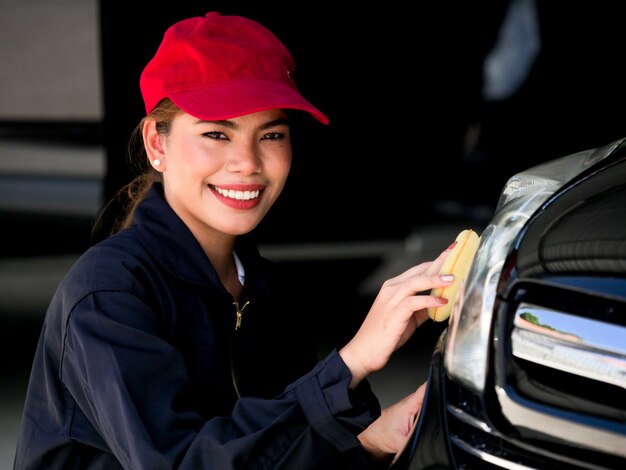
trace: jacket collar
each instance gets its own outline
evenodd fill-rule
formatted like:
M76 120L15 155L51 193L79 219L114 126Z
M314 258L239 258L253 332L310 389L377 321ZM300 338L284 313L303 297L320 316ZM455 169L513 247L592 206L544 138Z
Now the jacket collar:
M137 207L132 227L137 231L138 238L152 256L158 260L170 273L188 282L199 284L209 283L215 285L219 285L220 281L214 268L193 234L165 200L161 183L155 183L147 193L145 198ZM238 237L235 245L235 249L246 271L247 279L258 262L259 254L255 246Z

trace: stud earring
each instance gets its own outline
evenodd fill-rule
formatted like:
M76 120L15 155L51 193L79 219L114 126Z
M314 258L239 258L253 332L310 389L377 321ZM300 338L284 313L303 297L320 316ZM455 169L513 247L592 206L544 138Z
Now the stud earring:
M154 167L157 167L161 165L161 163L160 159L154 159L152 163Z

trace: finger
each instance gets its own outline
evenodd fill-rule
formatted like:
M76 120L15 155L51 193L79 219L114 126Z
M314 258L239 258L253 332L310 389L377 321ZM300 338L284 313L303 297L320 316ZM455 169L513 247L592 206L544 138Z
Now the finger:
M416 311L413 315L413 318L415 322L416 328L420 327L421 325L430 319L430 315L429 317L428 312L426 309Z
M416 311L423 308L434 307L439 307L444 304L447 300L428 295L431 290L438 287L445 287L451 285L454 279L453 275L441 275L437 274L431 276L417 275L407 279L398 286L393 286L388 283L386 287L390 295L387 298L387 302L391 305L401 305L411 298L409 305L404 305L405 308L403 317L408 318Z
M413 266L397 276L388 280L387 283L394 284L404 282L407 278L422 274L432 275L438 273L445 259L457 242L455 241L441 252L435 260L431 261L423 262L417 265Z
M403 282L408 278L418 275L420 275L427 272L433 262L429 260L428 262L424 262L407 269L402 273L395 277L388 280L392 283L399 283Z
M424 400L428 383L427 382L423 382L418 388L416 392L420 405L420 408Z
M429 274L434 274L439 273L444 261L456 244L456 239L455 241L439 254L439 255L430 265L427 272Z
M425 382L412 394L411 424L413 424L417 419L421 411L425 397L427 382Z
M452 284L454 280L454 276L450 274L445 274L441 275L436 273L435 274L421 275L411 277L406 280L403 285L398 287L398 295L403 296L412 296L440 287L446 287Z
M413 312L413 315L418 322L423 323L428 316L428 314L423 310L433 307L440 307L448 302L446 298L432 296L432 295L423 294L419 295L408 296L404 301L404 307Z

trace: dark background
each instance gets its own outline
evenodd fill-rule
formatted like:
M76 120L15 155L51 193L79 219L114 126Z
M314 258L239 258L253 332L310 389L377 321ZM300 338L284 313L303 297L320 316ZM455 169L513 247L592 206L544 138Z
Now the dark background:
M320 242L404 238L417 226L453 219L483 221L496 204L502 186L512 174L546 160L603 145L626 135L626 124L621 112L626 102L626 70L621 66L625 45L617 2L550 1L536 3L541 40L539 55L522 87L506 100L486 102L481 96L483 59L495 43L508 2L422 2L410 8L396 1L372 8L321 1L312 2L176 1L133 2L133 7L113 0L99 1L104 107L102 122L0 122L2 138L53 140L105 146L108 169L103 186L106 200L133 177L126 158L129 135L144 114L138 82L141 70L153 55L167 27L177 20L211 11L248 16L269 27L290 49L296 61L296 80L303 94L331 118L327 127L304 115L295 123L293 172L282 197L256 232L262 243ZM6 241L0 249L0 256L49 254L84 250L92 241L91 220L41 215L0 213ZM46 235L32 244L32 234L41 232L44 226Z
M137 81L142 68L152 56L166 28L178 19L211 11L248 16L269 27L289 47L296 61L296 80L303 94L332 119L329 128L307 119L296 127L294 169L286 192L259 231L261 239L271 242L405 236L416 225L453 213L441 213L441 200L461 201L464 205L495 205L502 185L510 175L544 160L608 143L626 134L620 112L625 102L623 58L624 38L616 3L608 2L536 2L541 39L541 50L527 81L515 95L500 102L485 102L481 97L483 59L494 44L508 2L419 2L410 7L404 2L387 2L367 8L357 3L276 1L272 2L204 1L150 2L148 7L131 8L118 2L102 0L101 9L105 107L104 140L110 160L106 192L110 194L131 177L123 157L130 132L144 113ZM469 128L481 129L476 145L467 145Z

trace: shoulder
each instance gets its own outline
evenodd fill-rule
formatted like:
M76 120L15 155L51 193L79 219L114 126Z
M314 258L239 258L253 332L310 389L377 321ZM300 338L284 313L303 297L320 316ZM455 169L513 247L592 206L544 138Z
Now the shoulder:
M114 283L124 277L124 273L148 261L150 257L147 251L130 230L127 230L114 235L91 247L81 255L70 271L70 274L83 276L91 274L94 280L100 279L105 283Z
M58 287L56 297L61 295L66 302L74 303L92 293L103 291L121 291L132 292L138 290L143 276L152 269L148 266L153 264L147 251L131 232L120 232L94 245L85 251L76 261L67 272Z

